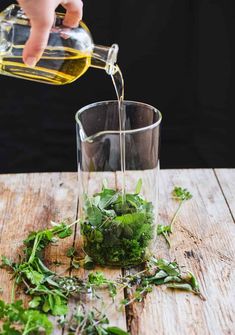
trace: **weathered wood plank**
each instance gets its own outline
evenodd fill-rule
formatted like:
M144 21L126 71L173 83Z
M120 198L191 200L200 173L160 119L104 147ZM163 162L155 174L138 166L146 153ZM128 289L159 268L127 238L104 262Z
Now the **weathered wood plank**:
M186 203L176 223L172 240L172 249L168 250L164 241L158 237L158 257L176 258L180 265L184 265L198 277L207 302L200 301L198 297L181 292L165 292L165 288L157 288L148 296L143 304L135 304L132 317L128 315L132 335L141 334L141 335L158 334L162 335L195 334L199 335L204 334L223 335L234 333L235 292L233 288L235 243L235 229L231 215L219 186L212 170L162 170L160 184L160 199L159 222L168 224L177 206L169 195L175 185L186 187L193 193L193 199ZM66 217L71 217L75 220L77 208L77 190L76 174L47 174L0 175L0 253L10 257L17 256L18 249L30 230L35 230L47 227L50 220L56 221ZM63 269L66 270L69 264L69 260L65 255L67 249L74 242L72 238L60 242L60 246L51 248L47 252L48 262L59 261L64 262ZM232 213L234 197L232 179L233 175L229 178L216 170L217 176ZM4 289L3 296L4 300L10 301L10 278L5 271L0 271L0 286ZM117 313L114 307L111 312L111 322L125 329L125 316ZM106 276L115 277L120 274L120 270L105 271ZM79 239L77 235L76 244Z
M187 187L193 193L193 199L186 203L175 225L172 240L172 247L170 252L159 236L157 257L166 257L171 260L177 259L178 263L185 266L195 274L199 280L203 292L207 298L206 302L201 301L198 297L191 294L166 290L162 287L155 288L154 292L148 295L144 303L140 304L136 303L129 316L129 321L132 335L147 335L151 334L168 335L189 335L208 335L234 334L235 292L233 280L234 276L235 230L232 218L214 174L212 170L162 170L160 177L160 199L159 222L168 224L173 215L177 205L171 198L170 193L175 185Z
M5 255L10 258L17 260L18 251L22 246L22 242L30 231L43 229L50 226L50 220L57 221L67 218L75 221L77 212L78 196L77 174L72 173L46 173L42 174L29 174L7 175L0 175L0 255ZM66 250L73 244L73 235L70 238L60 241L59 245L48 248L46 254L46 258L48 265L56 271L57 269L52 263L57 261L62 262L62 265L58 268L60 272L66 272L70 261L66 256ZM6 301L10 301L12 283L8 274L4 271L0 270L0 286L3 290L2 298ZM59 334L62 332L56 329L54 334ZM17 296L24 299L23 295Z
M215 169L214 171L218 180L219 183L222 189L222 191L226 199L228 205L230 209L232 215L235 223L235 169Z

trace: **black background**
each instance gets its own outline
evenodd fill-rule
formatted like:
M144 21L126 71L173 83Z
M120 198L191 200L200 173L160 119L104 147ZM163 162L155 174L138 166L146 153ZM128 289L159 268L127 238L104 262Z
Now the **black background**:
M210 167L235 167L234 142L235 103L234 92L234 66L235 62L234 47L234 9L233 0L150 0L146 1L122 0L117 1L103 0L84 0L84 20L91 30L95 43L107 45L118 42L120 49L118 61L124 75L126 96L128 100L142 101L154 105L163 113L161 137L161 168ZM92 102L116 98L110 78L102 71L90 68L83 76L72 84L58 87L20 80L0 75L0 173L12 172L49 171L76 171L76 162L75 113L81 107ZM0 1L0 11L9 5L11 1Z

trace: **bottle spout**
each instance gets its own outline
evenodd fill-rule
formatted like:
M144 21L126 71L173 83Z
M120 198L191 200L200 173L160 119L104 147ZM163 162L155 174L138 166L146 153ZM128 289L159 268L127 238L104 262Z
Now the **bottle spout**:
M91 66L97 68L103 69L110 75L114 74L116 71L116 65L118 52L119 48L117 44L114 44L110 47L109 47L98 45L94 45L94 46L91 59Z

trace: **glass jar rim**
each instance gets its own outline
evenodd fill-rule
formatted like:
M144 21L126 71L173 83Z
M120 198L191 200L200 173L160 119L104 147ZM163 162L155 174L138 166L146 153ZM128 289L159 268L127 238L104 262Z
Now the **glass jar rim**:
M124 100L123 102L125 106L126 105L130 104L138 106L138 105L147 107L148 108L154 111L158 116L158 120L154 123L144 127L132 129L130 130L108 130L100 131L93 135L89 136L85 136L85 142L86 141L92 140L97 137L100 136L107 134L132 134L148 130L153 129L159 126L161 122L162 118L162 115L160 111L152 105L142 102L128 100ZM83 107L78 110L75 116L75 118L76 122L83 131L84 136L85 134L82 123L79 118L80 115L87 110L100 105L107 105L111 103L118 103L118 100L109 100L105 101L101 101L92 103Z

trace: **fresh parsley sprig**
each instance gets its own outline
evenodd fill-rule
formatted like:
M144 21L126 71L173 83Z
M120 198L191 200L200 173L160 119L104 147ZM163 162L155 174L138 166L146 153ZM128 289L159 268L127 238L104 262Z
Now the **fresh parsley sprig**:
M169 225L164 225L158 224L157 229L157 235L162 235L165 239L169 246L170 247L171 245L170 240L169 238L173 231L173 226L176 220L185 201L186 201L192 198L192 194L185 188L175 186L172 192L172 196L179 204L175 213Z

